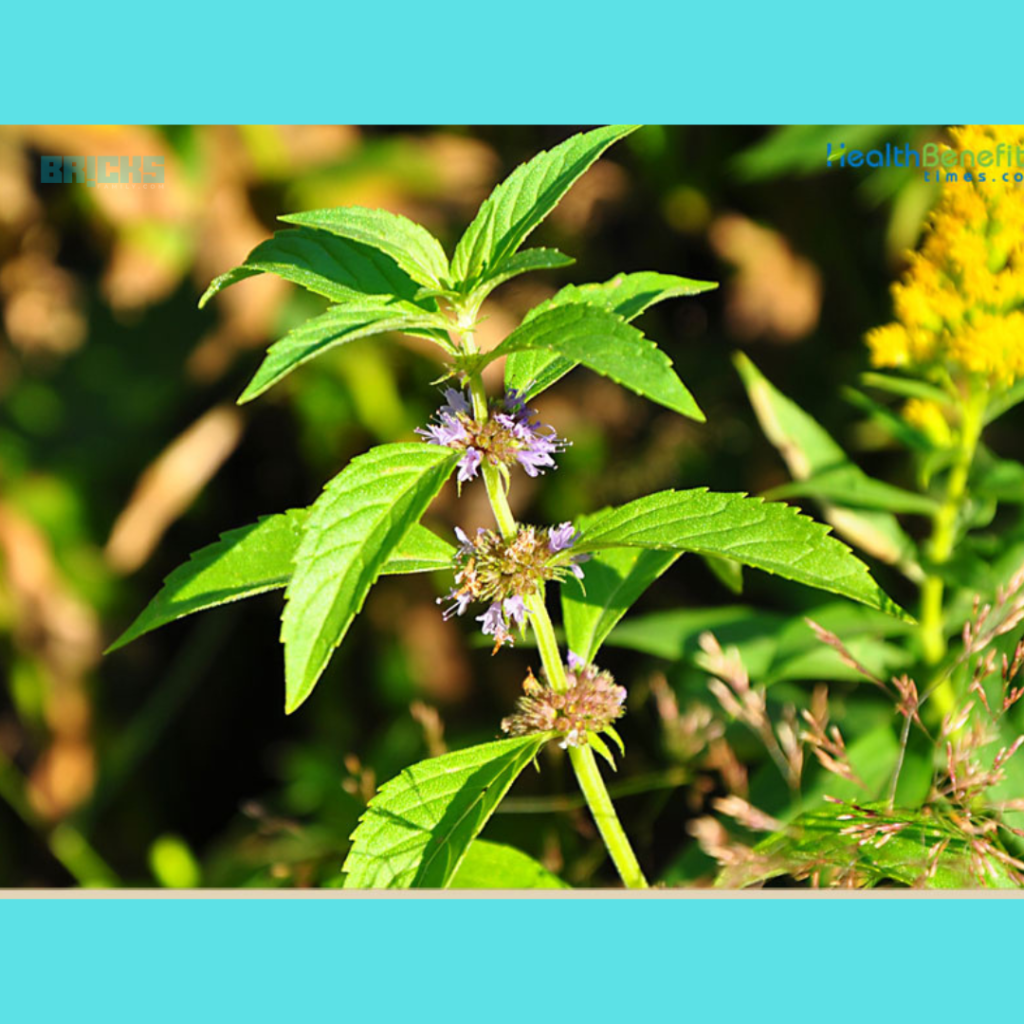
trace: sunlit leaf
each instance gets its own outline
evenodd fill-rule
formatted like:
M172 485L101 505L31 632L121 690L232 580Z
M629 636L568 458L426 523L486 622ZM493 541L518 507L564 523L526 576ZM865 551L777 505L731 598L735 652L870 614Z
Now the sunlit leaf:
M692 396L675 372L668 356L640 332L612 313L586 305L571 305L552 309L522 324L494 349L476 360L481 367L499 357L532 350L548 352L565 358L574 364L579 363L645 397L685 416L701 421L705 418Z
M524 324L553 308L572 305L588 305L615 314L629 323L656 303L672 298L690 296L717 288L718 284L651 272L620 274L605 283L567 286L531 310L524 318ZM570 371L577 363L551 352L540 350L515 353L508 357L505 370L505 387L518 389L526 400L540 393Z
M830 535L829 529L790 506L740 494L714 493L702 488L686 491L668 491L656 493L595 516L574 549L583 552L619 547L637 547L722 556L751 567L845 597L901 617L906 614L878 587L864 564L846 546Z
M224 533L219 540L193 553L189 561L176 569L167 577L162 588L124 633L108 648L108 653L155 629L194 613L286 586L292 574L294 557L299 545L309 509L296 509L285 513L264 517L253 524ZM450 567L455 548L422 525L414 524L382 569L382 575L432 571Z
M304 322L271 347L256 374L239 399L239 404L243 404L259 396L299 366L333 348L368 336L392 332L425 333L449 352L450 347L442 332L445 326L444 318L403 301L382 302L371 298L332 307L322 314Z
M281 216L282 221L320 230L370 246L387 254L419 284L429 287L445 287L448 279L448 260L441 245L426 228L402 216L385 210L349 206L302 212Z
M216 293L242 280L264 273L271 273L336 302L359 300L371 295L382 299L395 298L413 301L420 286L390 256L371 246L316 230L299 228L278 233L256 247L241 265L216 278L207 289L199 303L201 309Z
M528 855L510 846L477 839L470 846L450 882L451 889L565 889L571 887Z
M534 734L471 747L414 764L382 787L369 805L352 837L353 845L342 869L347 873L345 888L447 888L472 843L521 771L534 759L550 735Z
M337 646L341 642L372 585L413 524L417 522L451 473L458 455L447 448L415 443L382 445L355 459L329 483L311 508L295 558L295 569L287 588L281 635L285 647L286 711L291 713L308 697Z
M549 151L544 151L520 166L490 194L458 243L451 265L451 276L468 291L483 275L496 271L555 207L567 191L610 145L635 130L636 126L608 126L574 136Z
M679 553L618 548L597 553L586 565L585 580L568 579L561 587L562 608L567 647L586 662L593 661L603 641L644 591L680 557Z

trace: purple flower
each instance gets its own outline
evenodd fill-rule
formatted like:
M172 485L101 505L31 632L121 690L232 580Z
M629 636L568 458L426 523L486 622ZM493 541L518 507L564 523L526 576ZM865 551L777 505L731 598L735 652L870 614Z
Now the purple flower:
M554 553L569 549L575 542L578 536L577 532L571 522L564 522L556 527L552 527L549 532L549 548Z
M467 482L475 478L477 475L482 458L481 453L475 448L467 448L465 453L458 463L459 469L457 479L459 483Z
M583 668L586 663L581 657L571 650L568 652L567 665L570 670L575 671Z
M552 553L558 553L570 549L580 536L571 522L565 522L556 527L550 528L549 533L548 545ZM592 555L588 553L574 555L567 567L578 580L584 579L584 573L579 564L588 561Z
M523 598L519 595L515 595L505 599L502 606L504 614L507 616L509 621L514 623L520 630L524 627L526 620L526 608Z
M481 629L484 634L495 638L496 646L500 646L506 642L511 642L511 636L508 630L508 625L503 612L502 602L499 600L492 603L483 615L478 616L476 620L482 623Z

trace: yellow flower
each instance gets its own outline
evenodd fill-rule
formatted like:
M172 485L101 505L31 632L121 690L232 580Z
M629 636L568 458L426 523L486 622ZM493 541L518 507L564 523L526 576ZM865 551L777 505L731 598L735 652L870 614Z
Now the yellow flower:
M912 397L905 404L902 411L903 418L909 424L916 427L924 433L936 444L943 447L948 447L952 441L952 435L950 427L941 407L935 402Z
M1024 160L1024 126L966 126L950 130L955 150L962 155L956 181L944 180L939 201L931 216L919 251L910 255L907 272L892 290L896 322L869 332L866 339L874 366L911 368L923 372L942 366L955 376L978 375L994 386L1008 385L1024 377L1024 227L1024 185L1012 181L1013 175L1024 170L1017 160ZM993 154L987 167L978 158L984 151ZM973 164L964 154L965 150L974 154ZM1004 173L1010 174L1010 182L1001 181Z

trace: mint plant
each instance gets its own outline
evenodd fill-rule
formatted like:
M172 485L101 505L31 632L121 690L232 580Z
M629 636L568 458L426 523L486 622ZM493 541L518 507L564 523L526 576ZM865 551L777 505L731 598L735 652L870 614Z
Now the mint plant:
M539 678L529 673L518 705L500 725L506 737L413 764L378 790L355 832L344 868L346 887L444 887L459 883L461 871L485 872L496 887L546 873L519 852L476 839L517 777L551 740L566 749L582 792L624 885L638 889L648 884L605 787L595 754L612 765L626 751L617 726L625 710L626 688L597 664L603 642L645 590L687 552L701 556L721 570L749 566L904 618L852 551L796 508L739 493L713 493L704 488L664 491L569 522L541 526L517 521L508 499L519 473L534 477L554 468L568 441L537 420L528 403L579 365L609 378L639 396L699 422L706 418L665 352L632 324L655 303L708 291L715 284L657 272L625 272L602 284L570 285L534 308L496 348L481 352L475 339L482 303L493 290L522 273L567 267L574 261L551 248L521 248L528 237L603 152L635 129L613 125L575 136L517 168L484 202L450 257L427 229L387 211L347 207L282 216L291 226L255 248L242 265L215 279L199 304L246 277L269 272L330 300L330 307L273 344L239 402L250 402L311 359L358 338L402 332L430 340L444 366L444 402L416 440L378 445L342 468L311 507L279 513L223 535L168 577L162 589L113 647L191 613L273 589L286 588L282 626L286 713L293 713L307 700L380 575L442 570L454 576L437 614L474 617L495 649L532 639L540 656ZM483 484L494 516L494 528L445 540L419 522L451 477L460 491ZM481 376L487 365L505 358L504 395L488 396ZM559 590L565 645L560 645L548 606L553 590Z

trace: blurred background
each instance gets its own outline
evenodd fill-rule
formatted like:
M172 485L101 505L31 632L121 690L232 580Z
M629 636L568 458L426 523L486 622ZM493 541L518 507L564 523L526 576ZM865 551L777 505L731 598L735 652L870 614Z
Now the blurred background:
M230 127L0 128L0 886L337 884L348 837L376 784L416 759L495 737L533 657L520 647L492 660L464 621L443 623L433 600L448 581L427 576L383 579L311 699L292 717L284 717L279 592L182 620L104 658L101 653L192 551L265 514L308 504L353 455L378 442L409 438L437 406L436 365L417 342L401 338L355 342L303 368L254 404L234 406L267 344L318 309L318 299L268 276L245 280L199 312L196 301L212 277L241 262L285 212L347 204L385 207L424 222L450 249L490 188L520 162L577 130L577 126L476 128ZM720 291L655 307L639 324L670 353L710 420L694 425L580 369L541 398L541 417L574 442L555 473L534 482L517 473L512 496L522 517L548 523L674 485L760 492L788 478L757 426L729 357L740 347L879 476L901 484L907 468L836 396L866 363L862 332L890 318L889 287L935 196L920 174L897 169L825 172L825 142L919 144L942 137L939 128L648 127L628 138L587 174L533 238L576 257L576 266L507 284L488 304L481 342L493 346L528 308L567 282L603 281L619 271L654 270L721 282ZM707 684L684 643L675 655L608 648L602 660L630 689L630 715L622 724L629 755L618 779L620 812L650 873L672 885L709 879L712 862L698 852L692 825L709 798L707 735L697 742ZM542 774L526 773L487 829L488 838L512 842L576 885L614 884L615 878L556 750ZM696 560L685 559L639 604L638 613L751 604L771 612L796 613L809 598L796 587L751 573L740 599ZM164 154L165 186L151 191L39 184L40 154ZM457 506L449 488L425 520L441 533L487 522L483 488L474 483ZM882 568L878 576L897 600L909 598ZM735 747L751 774L760 754ZM1021 420L1009 415L1002 429L1010 441Z

